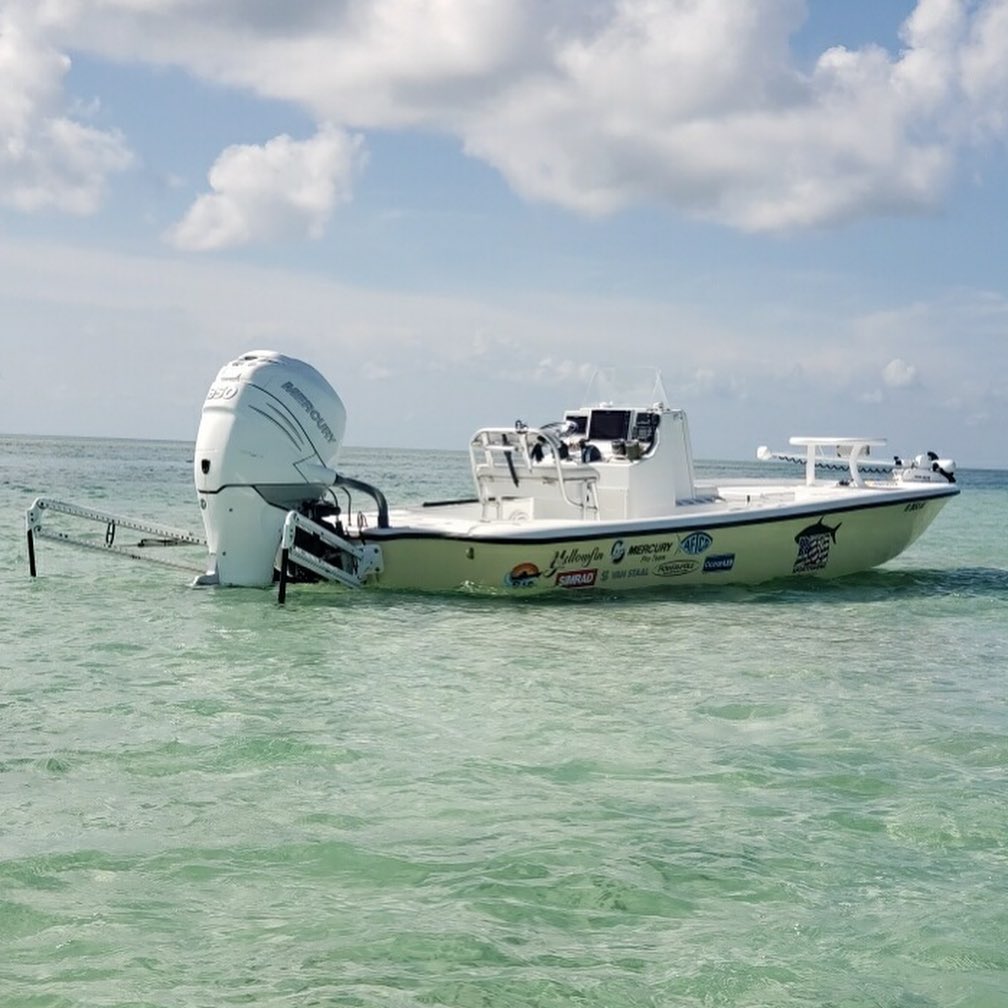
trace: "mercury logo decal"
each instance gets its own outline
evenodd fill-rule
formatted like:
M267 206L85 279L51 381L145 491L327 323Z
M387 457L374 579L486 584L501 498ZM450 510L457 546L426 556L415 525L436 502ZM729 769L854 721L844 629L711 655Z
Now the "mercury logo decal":
M619 564L623 559L626 553L626 548L623 540L616 540L611 547L611 560L613 564Z
M304 393L291 382L287 381L281 386L295 401L305 409L311 419L316 425L321 435L330 443L335 440L335 435L323 417Z
M632 556L646 556L669 553L676 546L676 542L671 540L647 543L639 543L631 547L628 552Z

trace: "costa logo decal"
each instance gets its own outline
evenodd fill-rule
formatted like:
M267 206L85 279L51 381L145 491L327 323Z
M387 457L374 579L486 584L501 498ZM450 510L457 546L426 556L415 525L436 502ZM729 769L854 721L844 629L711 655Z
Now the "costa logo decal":
M735 554L720 554L706 557L703 563L703 571L708 572L731 571L734 565Z
M533 586L542 573L534 563L523 563L515 566L505 577L504 582L505 586L515 588L527 588Z
M701 531L696 531L686 536L680 540L680 549L688 555L695 556L704 552L712 545L713 540L711 536L705 532Z
M595 585L598 573L598 569L581 569L583 570L565 571L557 573L555 583L558 586L566 588L582 588L591 587Z
M685 575L694 572L699 566L699 560L684 559L663 562L656 565L653 570L654 574L661 577L676 577Z

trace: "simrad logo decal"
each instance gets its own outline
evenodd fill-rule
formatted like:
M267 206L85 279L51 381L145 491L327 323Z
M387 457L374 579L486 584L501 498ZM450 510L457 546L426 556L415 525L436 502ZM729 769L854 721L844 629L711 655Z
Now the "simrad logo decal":
M820 518L817 522L801 530L794 538L798 548L792 572L797 574L822 570L826 566L829 559L831 544L836 544L836 534L842 522L831 528Z
M585 588L595 586L598 570L596 569L583 569L581 570L565 571L557 573L555 583L558 586L566 588Z
M712 572L729 571L733 569L735 558L735 554L724 554L714 555L706 557L703 563L703 572Z
M700 564L699 560L693 559L681 559L663 562L656 565L653 570L654 574L661 577L673 577L682 576L693 572L698 568Z
M705 532L700 531L696 531L684 537L680 542L680 549L688 555L695 556L704 552L712 545L713 541L712 537Z

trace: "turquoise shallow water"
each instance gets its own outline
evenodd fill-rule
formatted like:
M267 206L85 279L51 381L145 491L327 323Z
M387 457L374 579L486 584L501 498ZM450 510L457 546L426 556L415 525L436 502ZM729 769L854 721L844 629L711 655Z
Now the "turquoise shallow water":
M383 1006L998 1006L1008 1004L1008 473L964 472L962 493L909 552L883 569L837 582L587 600L582 596L545 601L338 594L296 585L284 610L267 591L191 591L183 574L40 544L40 579L27 577L22 513L38 492L199 530L190 477L191 447L183 444L0 438L0 1006L342 1005ZM395 503L468 492L463 454L350 450L345 469L384 486Z

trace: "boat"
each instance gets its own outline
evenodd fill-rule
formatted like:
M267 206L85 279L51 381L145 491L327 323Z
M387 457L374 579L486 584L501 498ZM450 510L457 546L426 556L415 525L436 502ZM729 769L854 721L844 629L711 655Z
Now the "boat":
M523 423L479 428L468 443L473 492L469 498L392 509L381 489L337 470L347 411L336 391L314 367L280 352L248 351L220 368L203 405L194 451L194 483L206 538L41 497L26 512L30 572L36 574L35 540L43 537L146 559L151 545L194 544L208 549L207 567L193 582L201 586L276 587L283 602L292 583L324 580L349 589L477 593L524 597L547 593L624 591L675 586L760 584L787 578L834 578L870 569L899 555L925 531L949 499L958 493L954 461L932 452L881 461L871 452L885 447L885 439L859 436L795 436L786 451L757 448L759 462L790 464L785 476L705 480L696 476L686 412L670 406L658 372L599 370L581 404L536 427ZM53 530L51 520L58 512L105 524L104 541L80 539ZM118 528L139 529L147 538L125 546L115 540Z

